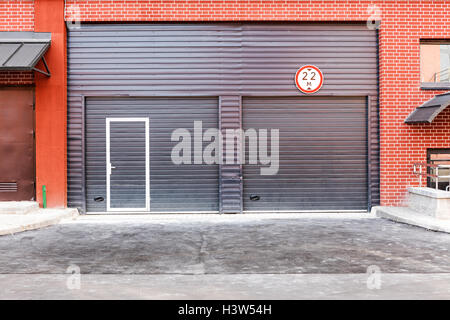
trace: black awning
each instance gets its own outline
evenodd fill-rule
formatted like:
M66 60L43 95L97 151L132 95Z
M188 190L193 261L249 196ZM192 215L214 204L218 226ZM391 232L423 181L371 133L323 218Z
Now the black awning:
M25 71L34 70L49 75L48 69L45 60L43 56L49 48L51 41L51 33L21 32L0 32L0 71L8 70ZM42 58L47 71L45 72L34 68L41 58Z
M425 123L432 123L436 116L446 108L450 105L450 92L443 94L437 95L433 98L415 109L407 118L404 122L408 124Z

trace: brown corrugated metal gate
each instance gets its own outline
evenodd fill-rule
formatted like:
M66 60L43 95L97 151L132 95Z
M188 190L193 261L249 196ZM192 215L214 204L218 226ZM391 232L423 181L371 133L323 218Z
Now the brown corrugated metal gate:
M280 130L280 174L262 179L254 174L248 165L224 164L218 167L213 189L218 195L205 202L195 194L173 197L170 189L163 188L150 192L150 208L173 208L174 213L186 203L197 211L215 210L210 201L217 201L219 212L263 211L331 210L366 209L379 203L378 66L378 44L376 31L368 29L366 24L345 23L159 23L155 24L82 24L80 29L70 29L68 40L68 204L84 210L100 206L93 197L104 198L105 194L92 193L93 177L105 176L105 164L90 166L89 152L96 152L101 159L106 159L104 145L92 150L95 143L89 132L102 130L103 122L91 121L89 117L96 112L95 99L107 100L115 109L102 108L102 117L111 117L118 112L129 117L149 115L151 130L154 119L190 120L182 126L192 128L195 114L203 109L211 124L210 117L216 117L219 129L261 127L273 128L275 124ZM312 96L305 96L295 87L294 76L299 66L314 64L323 71L325 79L322 89ZM211 99L217 103L212 111L210 102L188 114L183 111L183 106L196 99ZM187 165L176 168L181 177L190 177L192 185L204 184L203 175L191 176L193 167ZM170 164L150 169L150 189L153 179L166 176L172 171ZM170 135L158 136L159 149L152 151L161 154L168 151L166 146L173 146ZM163 99L170 107L165 110L153 105L155 99ZM251 195L260 196L258 201L249 201Z
M34 141L34 112L33 108L34 98L33 88L29 87L20 88L6 87L0 89L0 201L34 200L35 195L34 178L35 180Z

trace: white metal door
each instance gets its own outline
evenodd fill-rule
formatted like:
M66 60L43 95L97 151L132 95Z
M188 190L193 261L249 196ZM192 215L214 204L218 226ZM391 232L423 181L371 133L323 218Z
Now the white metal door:
M106 118L106 173L107 195L107 211L112 212L146 212L150 211L150 205L149 144L149 118Z

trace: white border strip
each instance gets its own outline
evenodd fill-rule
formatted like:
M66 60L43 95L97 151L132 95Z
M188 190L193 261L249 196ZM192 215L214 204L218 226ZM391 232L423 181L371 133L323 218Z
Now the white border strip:
M129 213L134 212L150 212L150 176L149 141L149 118L142 117L140 118L106 118L106 165L107 199L107 213L112 212L125 212ZM110 122L145 122L145 171L146 169L145 177L146 181L145 204L145 208L111 208L110 203L110 177L111 173L110 152Z

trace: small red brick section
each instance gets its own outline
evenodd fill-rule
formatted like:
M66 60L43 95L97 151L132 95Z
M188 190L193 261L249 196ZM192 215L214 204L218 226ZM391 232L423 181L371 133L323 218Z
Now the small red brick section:
M32 72L18 71L2 71L4 72L0 72L0 85L32 85L34 82L34 76Z
M34 27L34 0L2 0L0 3L0 31L33 31ZM32 72L9 71L7 72L0 72L0 85L29 85L34 83L34 76Z
M33 31L34 27L34 0L2 0L0 3L0 31Z
M402 122L413 109L439 92L435 91L425 91L420 89L420 78L419 43L420 39L450 39L450 1L441 0L391 1L354 1L350 0L320 1L278 1L274 0L244 1L188 1L132 1L68 0L67 4L80 9L80 21L264 21L367 21L376 11L374 5L381 10L382 23L380 30L380 80L381 174L381 200L383 205L398 205L404 197L406 186L418 184L417 178L413 177L411 168L413 163L426 161L426 148L450 148L450 109L444 112L430 125L406 125Z

